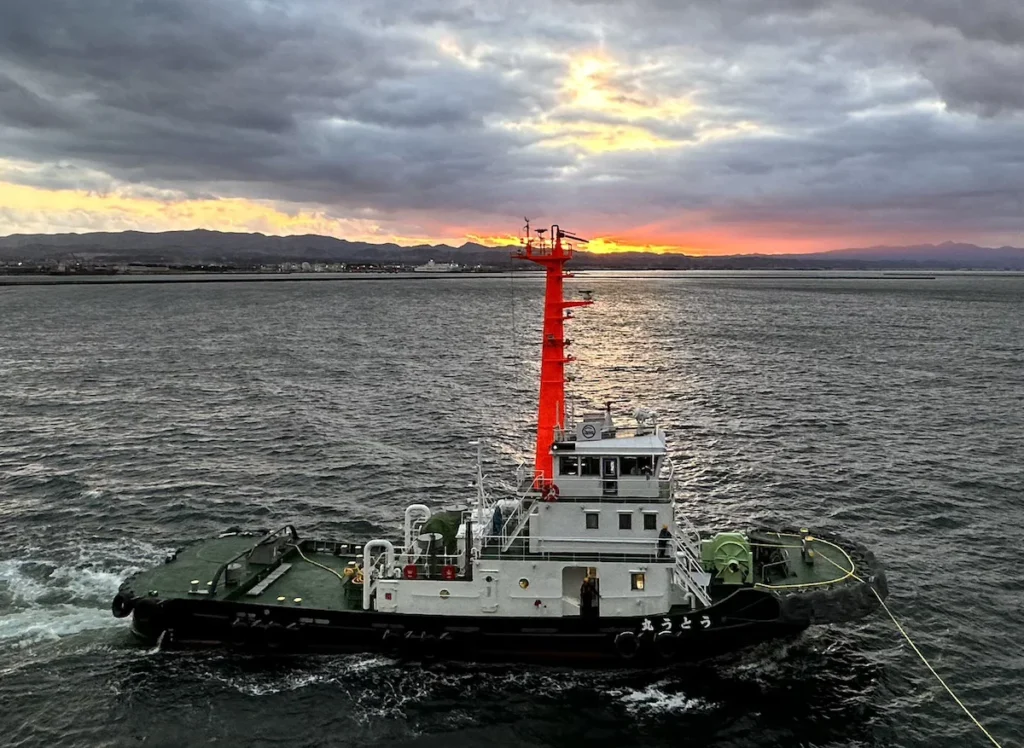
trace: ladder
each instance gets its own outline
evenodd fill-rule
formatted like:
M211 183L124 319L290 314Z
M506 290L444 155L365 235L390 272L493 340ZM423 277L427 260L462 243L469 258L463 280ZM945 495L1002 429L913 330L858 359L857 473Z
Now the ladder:
M513 512L505 523L502 529L504 540L501 551L506 553L510 548L514 541L518 538L528 522L533 512L532 502L527 506L525 498L514 513ZM510 526L516 519L518 514L518 521L512 531L506 534L506 528Z
M700 559L700 537L690 521L676 505L674 509L675 528L673 534L673 546L674 558L673 579L678 586L690 593L705 607L710 606L711 600L706 588L710 584L711 576L704 569Z

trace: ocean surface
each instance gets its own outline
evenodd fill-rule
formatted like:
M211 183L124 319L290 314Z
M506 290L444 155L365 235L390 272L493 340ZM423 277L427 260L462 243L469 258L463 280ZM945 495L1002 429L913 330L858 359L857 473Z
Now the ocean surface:
M356 539L398 533L407 503L448 504L470 494L477 439L488 457L487 474L506 478L531 448L542 285L537 276L321 282L0 287L0 744L12 746L615 746L784 746L788 747L981 746L988 743L925 669L882 612L855 625L827 627L701 666L650 672L586 672L524 667L408 666L369 656L265 660L214 653L176 654L141 648L108 609L121 579L192 539L232 527L271 528L293 521L303 534ZM699 527L739 527L776 518L840 531L870 545L888 569L890 604L924 653L1004 747L1024 744L1024 276L940 274L928 279L822 274L580 273L570 286L594 291L595 304L570 323L581 407L609 401L624 420L640 403L659 412L681 469L692 518Z

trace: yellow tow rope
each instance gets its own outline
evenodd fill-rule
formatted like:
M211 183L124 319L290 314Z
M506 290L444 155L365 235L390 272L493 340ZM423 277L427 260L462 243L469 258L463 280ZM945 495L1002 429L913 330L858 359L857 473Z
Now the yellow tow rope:
M345 577L337 572L336 570L312 560L305 556L297 544L293 544L292 546L305 561L311 564L327 571L333 574L337 577L344 583L345 581Z
M849 575L869 587L898 630L931 673L964 712L990 741L997 748L1003 748L1000 744L972 713L931 665L889 608L874 586L870 584L851 571ZM820 555L841 570L847 571L830 559L824 554ZM816 542L822 542L816 538Z

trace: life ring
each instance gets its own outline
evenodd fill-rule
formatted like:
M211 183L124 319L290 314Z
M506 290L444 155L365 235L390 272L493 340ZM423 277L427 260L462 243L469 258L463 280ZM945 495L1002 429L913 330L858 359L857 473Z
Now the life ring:
M128 616L132 611L134 607L134 600L130 597L119 594L117 594L112 601L111 608L113 615L117 618L123 618Z
M630 631L623 631L616 635L614 642L616 650L622 659L631 659L636 655L640 645L636 635Z
M556 484L550 483L552 484L547 484L542 488L541 497L543 501L552 502L557 500L559 496L559 490Z

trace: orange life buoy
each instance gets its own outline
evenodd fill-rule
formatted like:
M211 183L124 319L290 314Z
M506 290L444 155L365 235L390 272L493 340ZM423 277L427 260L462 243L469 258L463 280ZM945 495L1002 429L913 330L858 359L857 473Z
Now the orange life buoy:
M417 568L415 564L409 564L404 567L403 572L404 578L410 580L418 578L418 572Z
M559 496L559 488L554 483L543 486L541 500L548 501L556 501Z

